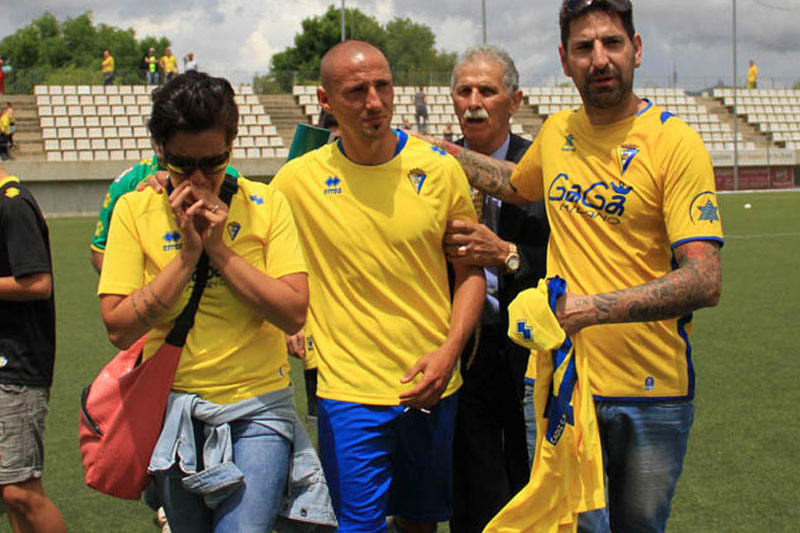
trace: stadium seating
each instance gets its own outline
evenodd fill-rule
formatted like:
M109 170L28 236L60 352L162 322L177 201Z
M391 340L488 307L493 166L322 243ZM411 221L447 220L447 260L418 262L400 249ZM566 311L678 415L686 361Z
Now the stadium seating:
M154 87L143 85L123 86L56 85L52 86L36 85L34 91L47 161L73 161L138 160L148 156L152 151L146 123L151 110L150 93ZM235 98L240 112L239 136L234 142L233 159L252 158L286 158L288 151L251 86L243 85L237 89Z
M734 149L734 139L738 139L740 149L746 150L756 148L754 142L745 142L741 132L735 137L731 126L719 120L719 116L709 112L706 107L697 103L695 97L686 94L683 89L665 88L636 88L636 95L649 99L667 111L681 118L700 134L709 150L729 151ZM545 118L561 110L581 105L580 97L573 85L559 87L522 87L523 103L531 107L535 113ZM439 86L429 86L424 88L427 96L428 118L428 132L435 134L442 134L448 121L458 129L458 121L452 109L449 87ZM392 124L399 127L404 120L411 124L415 124L415 116L413 100L417 87L407 86L396 86L394 114ZM317 85L295 85L292 92L298 104L302 108L310 123L315 123L320 110L316 97ZM532 137L523 131L521 124L514 124L512 119L511 131L528 138ZM798 131L798 142L800 142L800 129Z
M744 142L741 132L735 137L730 125L720 121L718 116L710 113L705 106L699 105L693 96L687 95L683 89L667 88L636 88L635 92L637 96L649 99L663 109L682 119L700 134L708 149L722 151L733 150L735 138L738 138L740 149L755 149L754 142ZM575 87L570 85L562 87L527 87L522 89L525 101L541 115L548 116L556 112L581 105L580 97Z
M427 86L423 88L426 95L428 114L427 128L428 133L437 134L443 133L447 123L452 123L457 132L458 129L458 120L452 109L452 101L449 94L449 87L437 86ZM400 127L405 120L410 124L415 125L414 95L419 87L411 86L395 86L394 116L391 123L395 127ZM317 85L295 85L292 92L294 96L310 123L315 124L320 111L316 95ZM515 132L521 132L520 126L515 126Z
M784 89L737 89L736 106L734 102L733 88L715 88L712 95L732 112L741 117L780 146L791 149L800 150L800 90Z

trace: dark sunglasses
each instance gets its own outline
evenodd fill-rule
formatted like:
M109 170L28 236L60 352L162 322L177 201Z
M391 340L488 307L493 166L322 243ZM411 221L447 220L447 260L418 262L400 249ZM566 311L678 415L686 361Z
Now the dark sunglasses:
M168 170L180 175L190 175L198 168L207 176L213 175L223 171L226 167L230 158L230 152L226 151L222 153L198 158L194 158L183 156L177 156L164 151L163 153L165 166Z
M628 0L565 0L564 5L565 9L571 16L579 13L590 7L594 4L604 3L610 6L619 13L626 13L632 9L632 3Z

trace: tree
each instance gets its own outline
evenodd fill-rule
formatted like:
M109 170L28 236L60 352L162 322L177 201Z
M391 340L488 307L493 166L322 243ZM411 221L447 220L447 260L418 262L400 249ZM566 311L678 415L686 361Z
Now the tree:
M104 24L94 25L92 18L92 12L88 11L73 18L68 18L61 24L51 13L46 12L40 17L31 21L28 25L7 36L0 41L0 49L16 70L27 69L81 69L97 71L105 49L109 50L115 58L116 70L137 70L142 68L142 60L149 47L154 47L160 55L171 42L165 37L146 37L141 41L137 42L133 28L121 29Z
M408 83L426 83L429 78L419 73L438 72L449 73L455 64L456 54L435 50L435 34L426 26L405 18L395 18L383 26L374 18L363 13L357 8L346 9L346 37L366 41L381 49L386 56L397 82ZM274 55L271 60L270 69L272 73L288 71L299 71L302 75L295 81L316 80L321 57L328 49L341 40L341 10L331 4L325 14L307 18L302 21L302 31L295 36L294 46ZM416 81L409 80L409 76L421 79Z
M271 60L271 68L272 72L285 71L298 71L304 73L318 73L320 60L325 51L340 41L341 31L341 11L332 5L324 15L307 18L301 22L302 32L297 34L294 39L295 46L274 55ZM346 9L347 26L346 30L349 37L363 40L382 48L385 41L385 33L376 19L365 14L356 8Z

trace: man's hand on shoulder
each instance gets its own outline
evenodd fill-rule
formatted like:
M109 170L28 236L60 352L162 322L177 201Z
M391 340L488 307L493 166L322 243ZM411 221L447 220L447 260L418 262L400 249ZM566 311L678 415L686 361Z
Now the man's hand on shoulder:
M165 190L169 175L166 170L158 170L155 174L149 175L147 179L138 184L136 190L141 191L145 190L147 187L151 187L156 193L160 194Z

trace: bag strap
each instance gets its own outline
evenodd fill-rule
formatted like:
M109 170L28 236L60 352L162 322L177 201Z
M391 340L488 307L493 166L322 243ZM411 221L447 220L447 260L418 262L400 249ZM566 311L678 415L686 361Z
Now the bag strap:
M193 277L195 281L189 301L181 313L176 319L172 329L164 341L174 346L183 346L194 323L194 318L199 306L200 299L209 276L209 257L203 252L196 266ZM229 206L232 198L238 189L238 184L236 178L226 173L220 192L220 199Z

